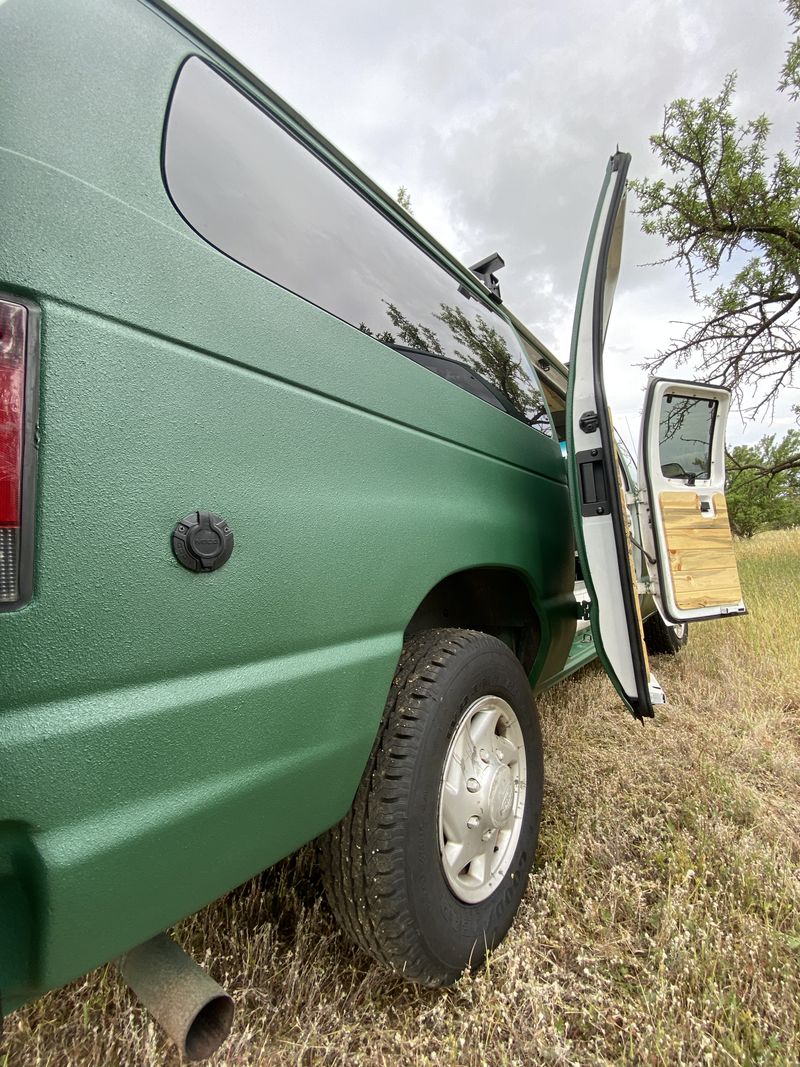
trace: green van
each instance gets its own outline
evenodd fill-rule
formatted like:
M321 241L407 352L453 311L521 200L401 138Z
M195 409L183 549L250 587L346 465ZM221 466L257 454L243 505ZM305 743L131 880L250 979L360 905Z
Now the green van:
M281 99L159 0L14 0L0 5L0 659L0 996L4 1013L133 948L318 836L330 905L345 929L368 953L420 983L450 983L509 929L534 858L542 797L542 751L534 695L599 654L624 702L640 718L665 699L650 670L646 651L677 652L691 620L743 612L723 494L726 391L690 383L653 381L647 398L639 470L618 455L602 382L602 349L620 258L627 156L616 152L606 170L581 278L569 371L502 304L494 256L467 270Z

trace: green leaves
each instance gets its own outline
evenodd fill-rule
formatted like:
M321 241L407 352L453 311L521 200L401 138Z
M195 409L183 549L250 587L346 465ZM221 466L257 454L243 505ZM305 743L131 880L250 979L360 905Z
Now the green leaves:
M777 445L774 435L767 435L755 446L738 445L729 453L728 460L726 494L732 527L739 536L750 537L761 529L785 527L800 524L800 431L791 429Z
M800 37L796 36L790 44L786 54L786 58L779 84L779 90L788 92L792 100L797 100L800 95ZM785 6L792 26L796 34L800 28L800 0L786 0Z
M661 131L649 140L666 176L631 183L638 197L643 230L663 238L670 251L664 262L675 262L683 268L699 311L697 321L687 324L685 335L650 361L655 370L673 359L679 364L698 360L708 381L732 387L748 412L770 411L780 391L792 385L800 367L800 163L783 152L767 152L771 123L767 115L740 122L733 112L736 74L728 75L719 94L698 101L682 98L666 106ZM800 39L797 35L790 45L779 85L795 99L800 97ZM800 34L800 0L788 0L787 7L794 32Z
M414 213L412 209L411 198L408 189L404 186L400 186L397 192L396 199L397 203L406 211L413 216Z

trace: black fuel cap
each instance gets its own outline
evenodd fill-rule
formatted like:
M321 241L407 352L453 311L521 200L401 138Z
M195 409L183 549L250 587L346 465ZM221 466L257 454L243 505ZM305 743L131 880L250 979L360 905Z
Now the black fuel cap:
M199 572L212 571L220 568L231 556L234 545L233 534L226 520L215 514L203 511L196 511L183 518L176 526L172 535L172 549L177 560L188 569Z

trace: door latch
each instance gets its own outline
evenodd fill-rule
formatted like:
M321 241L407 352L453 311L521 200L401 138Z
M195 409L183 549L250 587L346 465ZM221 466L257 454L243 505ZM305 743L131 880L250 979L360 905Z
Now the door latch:
M603 452L601 448L586 450L576 453L576 462L580 485L581 503L581 512L584 517L604 515L609 513L609 503L608 490L603 462Z

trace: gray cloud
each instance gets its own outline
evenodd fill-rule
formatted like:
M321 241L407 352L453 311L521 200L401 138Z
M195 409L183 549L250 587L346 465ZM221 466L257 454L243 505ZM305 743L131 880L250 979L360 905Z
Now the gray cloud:
M510 2L491 6L477 0L410 0L398 7L348 0L335 4L262 5L250 0L179 0L178 6L289 101L390 192L407 185L419 220L467 263L497 248L509 264L501 277L506 302L562 359L567 357L574 296L591 215L607 157L617 145L633 154L632 173L640 176L656 169L646 140L660 125L664 105L674 97L716 94L727 71L739 70L738 108L743 117L766 111L776 116L775 143L792 144L795 116L790 102L775 91L789 30L779 0L622 0L615 5L566 0L559 3ZM694 314L684 280L672 267L638 267L664 255L659 243L641 233L634 213L627 220L625 260L608 342L609 387L618 418L636 418L645 374L632 367L678 332L669 320L688 320ZM789 402L777 412L781 424L788 423ZM749 440L766 431L759 425L745 430ZM740 436L742 428L733 424L730 436Z

